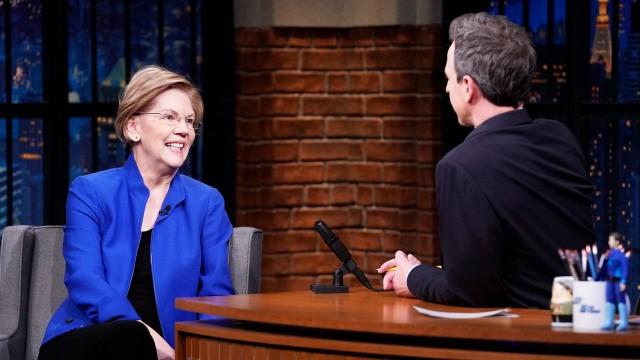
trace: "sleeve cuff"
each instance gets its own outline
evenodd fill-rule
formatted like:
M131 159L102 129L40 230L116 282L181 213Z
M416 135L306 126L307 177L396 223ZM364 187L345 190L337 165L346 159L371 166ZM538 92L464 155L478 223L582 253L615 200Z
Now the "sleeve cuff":
M414 265L408 270L407 275L407 279L406 277L405 281L408 285L408 282L409 274L418 266L422 264L416 264Z
M439 274L439 270L429 265L423 263L415 266L410 270L407 276L407 286L411 293L417 297L428 301L425 294L427 288L429 284L436 279Z

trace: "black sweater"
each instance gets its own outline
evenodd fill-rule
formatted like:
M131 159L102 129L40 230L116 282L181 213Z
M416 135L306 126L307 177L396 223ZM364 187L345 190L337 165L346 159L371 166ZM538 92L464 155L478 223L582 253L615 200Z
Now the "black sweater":
M131 303L143 322L151 327L159 334L163 336L157 309L152 275L151 260L151 236L152 230L147 230L142 233L137 255L134 272L128 295L128 298Z
M423 264L413 269L408 276L408 286L412 293L427 301L472 306L503 306L548 308L553 277L567 273L557 253L558 248L580 248L595 241L591 208L593 188L587 177L586 162L574 137L564 125L556 121L544 119L532 120L525 110L515 110L489 119L472 131L462 143L448 153L436 166L436 191L443 265L442 270Z

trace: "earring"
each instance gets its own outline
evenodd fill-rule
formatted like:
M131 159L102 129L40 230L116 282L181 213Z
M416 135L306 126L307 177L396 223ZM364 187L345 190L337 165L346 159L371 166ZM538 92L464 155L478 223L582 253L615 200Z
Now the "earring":
M140 137L139 139L139 136L134 136L133 135L132 140L135 142L139 141Z

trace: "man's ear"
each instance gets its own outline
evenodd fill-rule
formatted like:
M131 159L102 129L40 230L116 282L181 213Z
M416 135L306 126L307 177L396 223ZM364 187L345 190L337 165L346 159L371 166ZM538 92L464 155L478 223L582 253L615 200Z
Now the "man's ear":
M464 75L461 82L463 90L463 94L465 102L470 103L479 95L479 88L477 84L473 78L468 75Z

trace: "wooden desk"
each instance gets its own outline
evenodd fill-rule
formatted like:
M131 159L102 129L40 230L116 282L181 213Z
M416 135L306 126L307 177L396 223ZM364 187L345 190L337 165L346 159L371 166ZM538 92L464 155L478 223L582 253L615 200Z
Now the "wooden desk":
M397 298L392 292L374 292L363 289L353 289L349 294L315 294L310 291L177 299L176 308L220 316L228 320L181 322L176 324L176 359L306 359L457 358L523 359L544 358L640 358L640 331L637 327L624 333L603 332L579 333L568 329L560 330L551 328L549 311L542 310L513 309L519 318L500 317L470 320L435 319L418 314L411 306L416 304L439 310L452 311L466 311L462 308L427 303L414 299Z

